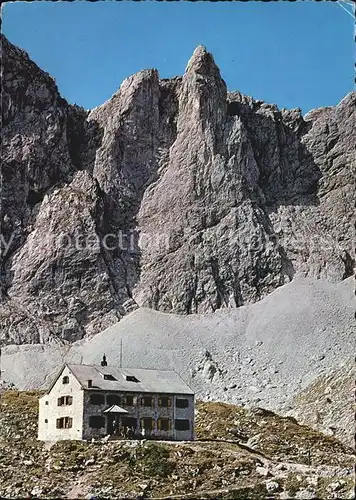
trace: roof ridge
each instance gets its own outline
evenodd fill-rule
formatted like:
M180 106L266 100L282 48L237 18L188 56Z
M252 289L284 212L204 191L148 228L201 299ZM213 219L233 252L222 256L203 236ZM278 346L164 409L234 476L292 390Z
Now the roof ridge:
M113 368L119 371L122 370L139 370L152 371L163 372L178 373L176 370L149 368L125 367L117 367L113 365L110 365L102 366L99 364L91 364L79 363L81 364L74 363L71 363L67 364L68 367L73 366L83 366L88 367L106 369Z

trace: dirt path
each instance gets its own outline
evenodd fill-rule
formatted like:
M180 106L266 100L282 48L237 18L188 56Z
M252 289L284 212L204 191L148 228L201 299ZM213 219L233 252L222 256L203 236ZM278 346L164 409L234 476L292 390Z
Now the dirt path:
M76 499L85 498L87 494L88 496L89 491L88 482L89 477L93 474L87 473L80 477L79 479L72 488L72 489L67 492L65 496L65 498L74 500Z

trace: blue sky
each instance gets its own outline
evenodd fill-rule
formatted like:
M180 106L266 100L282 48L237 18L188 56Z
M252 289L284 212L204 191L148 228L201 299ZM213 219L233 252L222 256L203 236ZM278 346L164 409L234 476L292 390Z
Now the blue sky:
M269 3L249 2L94 2L48 2L18 2L5 4L3 8L3 32L11 42L26 50L35 62L54 77L63 97L88 109L100 105L114 93L126 77L144 68L157 68L162 78L181 75L195 47L202 43L212 52L230 91L237 90L282 107L301 107L304 112L316 107L336 104L353 88L355 47L353 41L353 18L333 2L294 2L282 1Z

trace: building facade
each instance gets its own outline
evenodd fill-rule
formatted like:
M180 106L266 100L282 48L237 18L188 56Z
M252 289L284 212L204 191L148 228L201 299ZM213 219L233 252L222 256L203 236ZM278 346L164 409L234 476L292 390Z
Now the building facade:
M142 437L150 439L185 440L194 440L194 393L176 372L138 369L118 369L107 366L105 357L100 365L65 365L46 394L39 399L39 411L38 440L53 441L67 439L84 440L97 439L107 436L126 436L129 429L131 437Z

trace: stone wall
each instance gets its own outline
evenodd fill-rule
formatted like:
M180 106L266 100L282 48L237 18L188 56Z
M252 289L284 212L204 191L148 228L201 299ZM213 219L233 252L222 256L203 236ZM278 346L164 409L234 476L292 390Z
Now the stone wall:
M138 435L141 431L141 419L146 418L151 418L154 420L151 435L165 439L190 440L194 438L194 396L190 395L170 395L131 393L124 393L114 392L119 395L122 401L124 397L129 395L134 397L134 406L128 406L122 403L122 407L129 412L121 417L132 417L136 419L137 424L134 430ZM99 429L94 429L89 426L89 421L90 417L95 415L102 416L104 411L108 406L106 399L108 395L114 394L113 392L107 392L91 390L92 391L85 391L84 398L84 406L83 439L97 438L105 436L108 431L107 426ZM174 423L174 419L187 419L190 423L190 429L186 431L176 431ZM100 405L94 405L90 403L90 396L97 393L105 395L105 404ZM165 431L158 429L158 418L168 418L171 422L170 430ZM158 406L158 399L165 396L171 397L171 406L167 408ZM143 396L153 396L153 407L140 406L140 401ZM176 398L181 398L188 399L189 403L188 408L176 408Z

